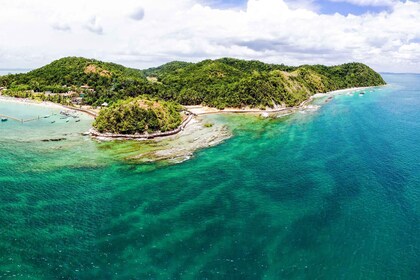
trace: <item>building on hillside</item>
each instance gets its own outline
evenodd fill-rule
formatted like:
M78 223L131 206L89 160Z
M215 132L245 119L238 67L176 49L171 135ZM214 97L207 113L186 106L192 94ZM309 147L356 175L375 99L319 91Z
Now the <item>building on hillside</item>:
M95 92L95 90L91 88L87 85L84 85L80 87L81 89L86 91Z
M80 105L83 104L83 98L81 97L73 97L71 101L72 103L76 105Z

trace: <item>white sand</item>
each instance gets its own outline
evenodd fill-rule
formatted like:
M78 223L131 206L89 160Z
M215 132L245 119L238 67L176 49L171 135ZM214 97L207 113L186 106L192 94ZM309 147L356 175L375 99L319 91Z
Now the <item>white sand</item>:
M41 106L46 108L50 108L68 111L69 110L75 110L82 113L87 116L91 117L93 116L89 114L76 108L69 107L59 104L47 101L39 101L31 99L23 98L10 97L8 96L0 95L0 102L6 102L23 104L27 104L37 106ZM97 113L93 110L92 109L93 113ZM82 108L86 110L88 109Z
M27 104L49 108L64 109L68 109L63 106L59 104L54 103L45 101L38 101L30 99L20 98L11 97L2 95L0 95L0 102L7 102L14 103Z
M335 95L343 93L347 93L353 91L360 91L365 90L370 88L374 88L376 86L371 86L373 87L359 87L349 88L333 91L325 93L317 93L312 96L312 98L319 98L327 96Z

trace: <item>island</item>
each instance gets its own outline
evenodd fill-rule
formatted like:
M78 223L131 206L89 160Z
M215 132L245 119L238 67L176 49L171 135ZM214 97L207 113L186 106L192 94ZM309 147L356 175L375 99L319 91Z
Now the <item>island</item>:
M118 64L77 57L66 57L24 74L9 75L0 77L1 94L13 97L49 101L92 113L96 116L93 126L92 135L108 137L129 135L144 139L174 134L182 130L194 114L185 106L204 106L214 111L239 112L273 111L296 107L308 100L315 94L349 88L377 86L386 84L381 75L363 63L349 63L336 66L304 65L298 67L229 58L206 60L196 63L181 62L177 61L168 63L156 68L141 70L125 67Z

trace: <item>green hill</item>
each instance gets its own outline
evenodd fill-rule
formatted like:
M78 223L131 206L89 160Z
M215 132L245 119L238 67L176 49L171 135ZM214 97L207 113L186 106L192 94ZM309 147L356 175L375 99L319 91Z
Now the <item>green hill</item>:
M89 104L96 103L115 101L130 95L137 95L148 91L143 89L148 84L144 74L141 70L129 68L116 64L78 57L67 57L55 61L47 65L24 74L9 75L0 77L0 85L6 87L11 91L22 92L20 91L32 90L36 92L44 92L49 91L53 93L65 93L71 91L79 93L84 93L87 97L85 101Z
M162 65L158 67L151 68L144 70L143 71L146 76L154 76L156 77L161 74L164 73L174 72L179 71L184 68L188 66L194 64L192 63L178 61L174 61Z
M386 84L381 76L366 65L359 63L350 63L337 66L305 65L298 67L292 67L281 64L268 64L258 61L250 61L227 58L190 63L177 61L168 63L159 67L142 70L131 69L117 64L103 62L91 59L72 57L67 57L25 74L9 75L0 78L0 86L8 87L8 93L32 90L36 92L43 92L48 91L62 93L71 90L80 93L84 93L84 103L96 106L104 102L112 104L119 100L142 95L149 95L163 99L177 102L184 105L196 105L200 104L218 108L233 107L253 107L264 108L278 105L295 106L317 92L325 92L352 87L373 86Z
M160 100L146 96L142 96L135 98L131 98L119 101L108 107L101 110L93 125L99 132L104 133L130 134L150 132L160 131L162 132L172 130L178 127L181 123L182 119L179 112L180 106L172 102Z
M242 107L246 106L257 107L271 107L282 104L293 106L298 104L317 92L325 92L352 87L373 86L386 84L381 76L366 65L359 63L352 63L329 67L320 65L293 67L283 65L267 64L257 61L248 61L229 58L224 58L216 60L207 60L193 64L172 64L168 67L157 68L153 69L153 75L161 85L160 95L164 98L169 98L185 105L203 104L219 108L230 107ZM150 73L145 69L145 74Z

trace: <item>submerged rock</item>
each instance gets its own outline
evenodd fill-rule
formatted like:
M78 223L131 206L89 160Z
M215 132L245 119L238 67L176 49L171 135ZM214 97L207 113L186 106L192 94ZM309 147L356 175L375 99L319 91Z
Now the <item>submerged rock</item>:
M51 139L43 139L40 141L45 142L57 142L66 140L66 138L53 138Z
M106 141L101 143L105 146L112 145L112 149L108 150L116 156L126 160L138 162L150 162L161 161L173 163L178 163L187 160L193 156L194 152L200 149L214 146L231 137L231 132L224 123L215 123L210 127L205 125L207 117L195 117L185 128L185 129L176 135L144 141L135 140L115 141Z

